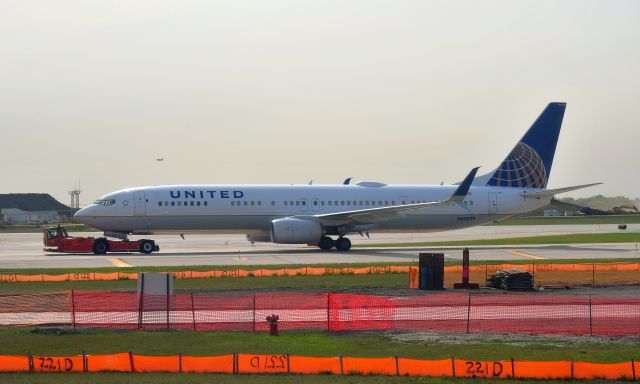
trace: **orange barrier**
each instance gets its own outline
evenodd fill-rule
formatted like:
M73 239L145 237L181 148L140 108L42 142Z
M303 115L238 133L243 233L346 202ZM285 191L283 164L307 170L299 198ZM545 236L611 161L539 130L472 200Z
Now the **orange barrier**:
M30 370L30 358L27 356L0 356L0 372L26 372Z
M222 355L224 356L205 357L182 356L182 372L201 373L234 373L234 355Z
M87 361L87 372L101 372L105 371L122 372L133 372L133 367L132 365L133 361L131 353L117 353L119 354L99 355L89 355L86 357Z
M239 277L258 277L281 276L301 276L312 275L319 276L324 275L359 274L407 273L409 270L409 266L369 266L371 267L353 268L348 267L342 268L312 267L246 270L244 269L231 269L204 271L181 271L169 272L177 279L206 278ZM45 282L68 281L93 281L116 280L137 280L137 273L131 273L119 272L107 273L89 272L87 273L70 273L57 275L43 274L31 275L9 274L0 275L0 283L5 282Z
M496 264L476 265L470 266L470 279L483 285L487 277L499 270L512 269L519 269L533 273L537 285L623 284L630 283L640 283L640 262L621 262L619 263L585 264L581 263L569 264ZM294 268L246 270L244 269L232 269L201 271L181 271L169 272L177 279L208 278L226 278L285 276L356 275L369 274L402 273L410 273L410 287L417 287L417 272L411 273L418 267L412 266L369 266L371 267L351 268L306 267ZM108 273L88 272L54 275L44 274L30 275L8 274L0 275L0 283L21 282L91 281L120 280L137 280L137 273L116 272ZM450 287L461 279L462 266L446 266L445 271L445 286Z
M517 361L513 360L481 361L459 359L421 360L393 357L385 358L327 357L316 357L279 355L238 354L208 357L182 356L147 356L128 353L120 353L108 355L53 356L0 356L0 372L104 372L108 371L123 372L184 372L246 374L267 373L320 374L346 375L353 374L390 376L395 375L459 377L537 379L636 379L640 364L633 361L617 363L594 363L567 361Z

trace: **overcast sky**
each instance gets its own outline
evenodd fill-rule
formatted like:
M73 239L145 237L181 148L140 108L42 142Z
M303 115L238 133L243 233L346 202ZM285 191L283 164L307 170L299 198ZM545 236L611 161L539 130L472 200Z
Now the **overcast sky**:
M564 101L568 104L549 184L552 188L595 182L606 184L568 196L611 195L640 196L640 1L447 1L317 1L88 1L0 1L0 152L2 156L0 192L46 192L68 204L68 192L80 178L83 205L106 193L130 186L188 183L308 183L340 183L345 178L392 183L431 184L459 182L474 165L486 173L498 165L549 101Z

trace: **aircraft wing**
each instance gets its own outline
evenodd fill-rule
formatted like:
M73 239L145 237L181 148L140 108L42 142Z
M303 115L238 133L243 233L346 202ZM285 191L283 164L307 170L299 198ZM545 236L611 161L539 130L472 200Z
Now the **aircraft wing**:
M554 195L562 193L580 189L602 184L603 183L592 183L590 184L582 185L562 188L545 190L541 191L523 192L522 195L525 198L540 198L553 197Z
M463 200L467 194L479 167L476 167L469 173L450 197L444 200L422 203L400 205L372 208L334 213L305 216L295 216L298 217L319 222L325 226L358 225L371 224L397 217L401 212L419 209L446 205L452 202L458 202Z

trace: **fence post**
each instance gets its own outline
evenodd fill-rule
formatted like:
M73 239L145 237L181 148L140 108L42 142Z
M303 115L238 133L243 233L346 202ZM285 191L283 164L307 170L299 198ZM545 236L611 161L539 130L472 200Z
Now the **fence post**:
M83 372L88 372L88 362L87 358L86 353L84 350L82 353L83 368Z
M469 333L470 325L470 320L471 302L471 293L469 293L468 302L467 321L466 329L466 333Z
M590 294L589 297L589 330L590 336L593 336L592 327L593 324L592 319L592 298Z
M344 375L343 364L343 358L342 353L340 353L339 358L340 374L340 375Z
M328 293L327 294L327 331L330 331L330 295L332 294Z
M488 266L489 265L485 264L485 277L484 282L485 280L485 283L488 278Z
M574 362L573 357L570 362L571 365L570 366L571 378L573 381L574 377Z
M595 286L595 263L592 263L592 286Z
M515 379L515 368L514 359L515 358L511 357L511 365L512 375L512 379Z
M33 357L29 351L27 356L28 358L29 373L34 371L34 366Z
M182 363L182 352L179 352L179 372L181 373L183 372Z
M253 331L255 334L256 330L256 294L254 294L253 297Z
M396 376L400 376L399 366L399 362L398 355L396 352L395 357L396 374Z
M235 351L233 354L233 366L232 370L234 375L239 373L239 368L238 355Z
M74 331L76 328L75 307L75 300L74 291L72 288L71 293L71 306L72 324Z
M532 262L532 276L534 284L535 286L535 273L536 267L535 269L536 264Z
M167 273L166 278L166 318L167 324L166 329L169 330L170 328L170 292L169 288L170 280L171 273Z
M196 331L196 325L195 314L194 297L192 292L190 296L191 300L192 314L193 330Z
M144 293L144 274L140 274L141 278L140 284L141 288L140 287L139 302L139 311L138 326L138 330L140 330L142 325L143 315L143 305L144 299L143 301Z
M134 362L133 355L131 351L129 351L130 370L130 372L135 372Z
M634 359L631 359L632 375L634 381L636 380L635 363Z
M287 372L290 376L291 373L290 360L290 354L288 351L286 355L287 368Z
M456 376L455 363L455 359L453 355L452 354L451 361L452 377L455 378Z

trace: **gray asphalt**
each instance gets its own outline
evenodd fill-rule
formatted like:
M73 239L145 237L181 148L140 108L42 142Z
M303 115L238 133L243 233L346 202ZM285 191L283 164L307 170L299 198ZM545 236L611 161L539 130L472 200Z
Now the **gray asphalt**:
M462 259L461 247L442 247L434 248L416 247L378 248L374 247L354 248L349 252L322 252L313 247L264 243L249 244L242 235L189 235L183 240L178 236L159 235L148 237L157 241L161 248L160 253L148 255L136 253L116 253L99 256L91 254L59 254L42 252L42 234L0 234L0 268L54 268L152 266L294 264L415 261L419 252L444 252L448 259ZM616 225L550 225L546 226L485 226L453 231L423 234L372 234L370 239L358 236L351 237L354 244L372 245L385 242L411 242L498 238L573 233L601 233L618 231ZM488 246L471 248L471 260L500 260L575 259L640 258L637 244L621 244L600 244L517 246ZM628 231L640 231L640 225L630 225ZM90 234L76 234L86 236Z

